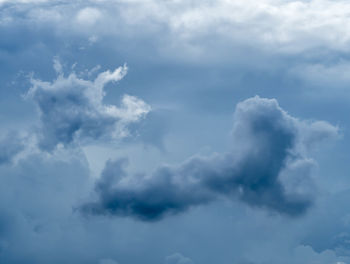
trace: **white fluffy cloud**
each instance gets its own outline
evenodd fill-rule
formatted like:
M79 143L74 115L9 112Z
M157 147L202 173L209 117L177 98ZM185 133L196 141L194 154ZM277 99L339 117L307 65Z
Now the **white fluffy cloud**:
M41 125L39 133L39 145L42 149L51 150L55 148L58 144L67 145L78 141L81 143L83 140L107 138L112 139L118 139L127 136L128 132L127 128L128 124L136 122L143 118L152 108L142 100L130 95L124 95L120 107L113 105L104 104L103 99L106 94L103 87L110 82L116 82L122 79L128 71L126 66L120 67L112 71L106 71L99 74L94 81L86 80L79 78L74 72L65 77L62 71L62 67L58 61L55 61L54 67L58 74L57 79L52 82L46 82L36 79L31 80L32 86L26 96L30 98L37 104L40 113Z

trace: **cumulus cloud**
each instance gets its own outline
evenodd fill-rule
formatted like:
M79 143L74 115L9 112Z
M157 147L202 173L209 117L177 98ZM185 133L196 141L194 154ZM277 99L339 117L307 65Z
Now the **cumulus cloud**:
M238 104L235 111L232 134L233 148L231 152L223 154L215 154L210 157L202 157L194 156L177 166L161 166L151 175L128 175L125 169L127 159L108 161L102 174L95 187L99 200L85 204L81 208L84 213L127 216L146 221L159 220L165 216L183 212L193 206L205 204L222 197L238 199L251 206L263 208L289 216L299 216L305 213L312 203L311 195L301 187L294 191L288 186L288 177L293 177L293 172L299 172L301 178L307 179L314 164L306 156L308 147L306 142L310 141L315 142L327 137L334 137L337 133L337 128L325 122L319 123L307 121L302 121L292 117L280 108L276 100L253 97ZM283 182L280 175L284 175Z
M111 72L110 70L100 73L93 81L81 79L74 72L65 77L63 73L61 64L55 59L54 67L58 75L57 79L52 82L47 82L32 78L31 81L32 86L28 92L27 97L32 99L38 107L40 114L41 125L39 133L39 146L45 150L51 151L59 144L66 146L77 141L83 142L83 140L105 138L115 139L124 137L128 135L127 126L132 123L137 122L141 119L151 110L150 106L140 99L130 95L124 95L120 107L113 105L104 104L103 99L106 94L103 87L110 82L116 82L122 79L127 73L127 66L120 67Z

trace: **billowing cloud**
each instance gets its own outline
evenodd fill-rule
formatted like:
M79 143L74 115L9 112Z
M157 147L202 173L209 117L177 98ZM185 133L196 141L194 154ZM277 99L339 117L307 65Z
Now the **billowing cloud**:
M77 141L81 142L85 140L106 138L113 139L121 138L128 135L127 126L132 123L137 122L145 116L150 110L150 106L140 99L136 97L128 95L123 95L121 106L109 105L103 103L103 99L105 95L104 86L110 82L116 82L122 79L127 72L127 67L123 66L116 69L113 72L107 71L100 73L93 81L81 79L74 72L65 77L63 73L61 64L55 59L54 67L58 74L57 79L52 82L46 82L36 79L31 80L32 86L26 96L30 98L36 103L40 113L41 125L39 133L39 146L45 150L53 150L59 143L65 146Z
M81 206L84 213L127 216L146 221L158 220L165 216L183 212L193 206L205 204L222 197L238 199L251 206L263 208L289 216L298 216L304 214L312 203L311 194L301 188L294 190L288 186L288 177L293 176L296 171L302 174L299 178L309 178L314 163L306 158L309 142L319 141L327 137L333 137L337 135L337 128L325 122L301 121L292 117L280 108L276 100L254 97L239 103L235 110L232 135L233 146L231 152L224 154L215 154L210 157L191 157L180 165L176 166L161 166L151 175L139 175L129 176L125 169L126 160L108 161L100 179L96 184L96 191L98 195L98 200ZM282 174L286 179L281 179Z
M10 134L0 139L0 263L52 264L59 263L125 264L130 263L172 264L213 263L264 264L297 264L301 263L350 264L350 215L348 203L350 195L347 128L349 124L347 94L349 80L350 2L326 0L299 1L295 0L194 0L148 1L134 0L0 0L0 112L1 134L13 130L29 138ZM338 135L337 128L327 122L296 119L281 109L275 100L252 98L238 104L232 125L232 100L249 97L253 94L278 98L285 108L304 118L325 119L344 128L342 142L322 149L321 142ZM18 96L28 92L27 74L35 71L28 102ZM57 78L52 79L51 58L57 54L66 64L54 63ZM127 71L126 67L114 68L125 61L132 67L132 77L121 81ZM86 218L73 209L82 204L81 210L91 216ZM158 147L161 151L143 146L140 142ZM74 64L71 75L66 66ZM130 156L130 167L127 160L123 156ZM184 214L180 217L170 217L175 214ZM288 217L275 217L277 213Z

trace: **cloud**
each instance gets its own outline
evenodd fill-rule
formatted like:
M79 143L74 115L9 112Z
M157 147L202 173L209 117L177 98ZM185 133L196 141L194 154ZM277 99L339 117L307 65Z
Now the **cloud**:
M134 96L126 95L123 96L121 106L109 105L103 103L103 99L105 95L104 86L110 82L116 82L122 79L127 73L127 66L117 68L113 72L107 71L100 73L94 81L86 80L79 78L74 72L65 77L63 73L61 64L56 60L54 64L54 67L58 75L57 79L52 82L46 82L32 78L31 81L32 86L27 94L27 98L31 98L38 107L40 114L41 125L39 133L39 145L42 149L50 151L54 149L59 143L65 146L78 141L81 143L85 140L105 138L116 139L124 137L128 135L127 126L142 119L152 108L143 101Z
M349 263L350 260L349 257L345 257L337 256L336 252L332 250L327 250L320 252L315 252L310 246L306 246L300 245L294 249L293 256L292 255L293 261L290 262L293 263L309 263L330 264L344 264Z
M102 259L97 263L100 264L118 264L118 262L114 261L116 260L110 259Z
M337 255L335 251L328 249L320 252L316 252L313 248L307 245L299 245L290 251L288 255L280 255L277 253L271 257L269 261L259 261L255 258L250 261L242 262L240 263L245 264L263 264L280 263L282 262L288 264L297 264L301 263L316 264L348 264L350 260L348 256L341 256Z
M228 1L224 0L214 1L194 1L198 4L192 4L186 0L161 2L157 1L124 1L122 8L125 19L131 23L161 24L166 25L177 38L193 47L199 47L193 41L199 39L204 36L215 35L220 38L238 44L254 45L251 41L258 42L260 47L266 48L270 51L286 53L302 52L311 48L325 47L337 50L346 50L349 42L349 33L341 26L350 24L348 16L349 3L342 1L317 0L305 1L288 1L280 0L274 1L266 0L257 2L252 0ZM104 3L112 3L108 0ZM277 48L272 51L271 47Z
M0 218L0 263L7 263L49 263L82 263L81 258L68 254L69 250L74 248L75 239L80 240L80 247L83 241L78 238L80 231L74 227L72 215L72 205L88 190L88 164L81 154L77 155L72 151L62 151L53 155L46 155L45 153L31 154L19 159L13 166L5 165L0 167L0 207L1 211ZM31 254L36 251L41 251L39 255ZM57 238L54 246L50 241ZM60 242L64 236L65 243ZM84 255L89 254L85 251Z
M166 149L164 143L164 139L165 135L169 132L169 128L166 126L169 121L169 116L166 110L161 110L153 109L147 116L147 118L137 123L134 123L129 126L129 130L131 135L131 141L139 142L143 143L145 147L152 146L164 152Z
M15 156L21 152L24 148L23 139L16 133L8 133L5 137L0 140L0 165L3 164L11 162Z
M301 173L300 178L308 179L314 163L306 158L308 146L306 143L310 141L314 143L326 137L333 137L337 135L337 128L325 122L319 123L308 121L301 121L292 117L280 108L276 100L260 98L256 96L238 104L235 111L232 134L233 147L231 152L224 154L215 154L210 157L200 157L194 156L177 166L161 166L151 175L139 175L129 176L125 169L128 160L124 159L107 162L101 177L96 184L97 201L88 203L81 207L82 211L89 214L95 214L127 216L146 221L153 221L161 219L165 216L181 213L194 206L208 203L221 197L225 197L229 199L237 199L253 207L263 208L289 216L299 216L305 213L312 203L311 194L301 188L295 191L288 187L288 178L292 176L297 172ZM282 181L281 175L287 178Z
M263 50L269 53L299 53L314 49L324 48L335 51L348 51L350 37L346 29L350 22L348 14L349 3L345 1L315 0L307 1L262 0L258 2L251 0L229 1L225 0L207 1L193 1L197 4L187 1L112 1L108 0L96 1L84 1L84 4L72 4L67 1L50 1L50 5L45 1L24 0L20 1L0 1L2 3L22 10L26 14L32 14L28 16L28 20L43 23L52 23L55 16L44 15L53 11L61 15L59 21L54 21L54 28L76 33L91 34L84 26L96 25L98 20L100 36L112 35L119 36L123 34L136 36L140 34L163 34L161 39L167 39L169 48L176 46L187 50L186 55L194 53L201 56L209 48L213 48L213 42L209 38L216 37L216 44L228 42L239 47L248 46ZM142 33L139 29L142 24ZM33 14L41 14L35 17ZM209 41L204 42L203 38ZM216 54L221 52L216 50Z
M166 257L165 264L194 264L194 262L189 258L183 256L183 255L179 253L175 253L171 255Z
M346 60L342 60L335 63L323 63L325 62L310 64L304 64L298 65L293 68L289 71L290 74L306 82L306 83L315 85L319 87L325 87L328 89L339 87L344 87L348 88L350 82L350 78L348 74L350 70L350 62Z
M95 24L101 16L101 12L97 9L95 8L87 7L79 11L76 18L78 23L84 26L91 26Z
M13 3L20 4L18 3L25 4L42 3L48 2L48 0L0 0L0 5L8 3L10 3L15 4Z
M346 128L347 114L337 100L325 107L325 101L306 98L297 93L302 91L283 74L285 70L306 62L307 68L300 67L301 80L326 86L347 85L348 62L328 63L336 54L322 56L330 50L348 51L348 3L344 1L220 1L78 1L50 1L21 0L1 1L4 7L0 13L1 43L2 127L15 126L19 130L38 119L30 104L17 99L26 84L7 85L18 71L36 71L35 79L48 80L51 87L61 82L51 79L50 63L53 55L59 54L69 66L77 61L75 88L80 80L95 84L95 73L111 69L107 76L113 76L115 61L128 61L137 77L121 82L127 92L155 105L180 105L170 113L150 111L145 119L140 118L134 122L115 120L117 135L113 133L115 125L101 127L99 136L94 125L100 119L88 120L85 113L81 115L84 125L67 140L63 136L71 133L60 129L55 115L44 113L37 99L32 98L41 113L41 124L37 133L41 148L49 151L61 145L71 152L76 144L97 143L106 139L136 138L162 147L161 133L169 131L169 136L163 139L168 152L139 151L141 146L134 144L131 151L123 149L125 144L113 152L102 148L90 150L103 166L105 158L130 154L132 160L142 160L127 168L125 161L109 161L102 178L96 186L96 200L88 205L90 210L116 218L95 217L85 219L72 212L72 208L84 200L90 191L89 173L100 170L100 166L82 161L75 161L65 153L65 161L54 160L51 152L23 158L16 139L0 141L0 156L6 157L1 165L0 263L93 263L118 261L118 263L164 263L164 256L180 251L201 263L240 263L240 259L249 256L247 263L350 263L337 256L349 253L349 236L337 236L350 227L340 225L340 220L347 211L349 199L331 202L326 207L318 202L304 218L293 221L287 218L271 217L259 208L288 215L302 215L313 202L314 183L311 177L317 164L309 150L320 145L321 141L337 136L337 128L324 121L301 121L283 113L281 118L270 117L275 125L280 120L291 120L290 136L282 129L275 133L268 127L266 133L292 138L290 150L281 154L286 156L277 177L271 177L263 165L273 158L267 156L270 143L263 133L251 128L241 135L233 128L231 151L206 157L188 157L202 146L221 150L228 130L227 114L232 105L226 102L237 96L241 98L256 93L281 98L287 109L294 109L296 101L299 115L310 116L308 109L319 118L323 115ZM347 188L347 140L346 136L341 149L321 153L320 176L317 181L328 191L335 185ZM279 56L277 60L259 59L260 54L246 52L250 47L269 53L300 51L302 56L291 57ZM150 221L184 212L194 206L202 207L185 216L150 225L130 220L124 216ZM243 110L236 116L235 123L254 123L251 118L267 111L266 106L259 109L254 105L249 116L243 117ZM147 169L154 166L152 160L161 167L153 173L141 175L130 173L147 164ZM81 64L91 68L100 63L102 67L83 78L79 73ZM229 173L236 168L240 173L246 171L246 166L258 171L262 176L248 173L243 177ZM295 261L291 252L295 246L308 237L315 238L296 250ZM114 88L105 76L99 82L108 93ZM58 60L54 69L65 80L69 79ZM272 70L268 72L247 68L260 63ZM243 202L205 204L218 199L239 200ZM118 108L124 107L104 96L101 105L113 104ZM167 261L177 262L187 258L178 253ZM247 179L244 183L220 180L232 177ZM261 185L268 179L264 187L256 190L251 182L255 179ZM200 64L186 64L194 56L200 59ZM325 214L315 214L316 207L321 207ZM297 213L291 209L300 200ZM171 166L162 165L161 159L170 162ZM78 104L73 109L85 108L85 104ZM213 57L220 63L208 63ZM86 8L97 10L96 16ZM340 214L331 214L332 210L340 210ZM63 107L58 114L64 116ZM246 102L242 108L249 109ZM274 156L280 155L273 149ZM253 209L245 208L248 203Z

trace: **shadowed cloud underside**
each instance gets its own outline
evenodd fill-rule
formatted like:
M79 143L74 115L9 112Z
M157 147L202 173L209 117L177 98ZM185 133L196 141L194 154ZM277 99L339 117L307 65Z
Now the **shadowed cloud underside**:
M305 151L309 142L318 141L325 137L331 137L337 134L337 128L325 122L321 122L315 127L315 122L301 121L292 117L280 108L276 100L256 97L240 102L235 109L232 136L233 145L231 153L219 154L214 154L210 157L192 157L177 166L161 166L151 175L128 175L125 170L126 160L108 161L95 188L98 195L98 201L85 204L80 209L86 214L101 214L121 216L128 216L145 221L153 221L162 219L166 215L176 214L186 211L189 207L205 204L222 197L233 199L238 199L250 206L264 208L289 216L298 216L305 213L312 203L312 195L306 193L288 192L280 177L284 173L293 170L293 164L302 163L309 168L315 164L306 162ZM310 170L304 170L302 177L307 178ZM313 132L311 137L309 131Z

